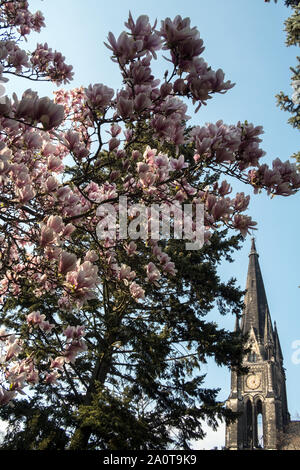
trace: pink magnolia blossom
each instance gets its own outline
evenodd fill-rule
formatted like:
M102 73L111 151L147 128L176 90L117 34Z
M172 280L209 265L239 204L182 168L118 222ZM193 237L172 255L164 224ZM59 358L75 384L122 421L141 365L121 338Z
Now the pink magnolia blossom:
M63 370L63 368L65 364L66 360L64 356L58 356L53 360L51 360L50 364L50 368L55 369Z
M53 331L51 330L56 326L53 324L51 324L47 321L43 321L39 326L39 328L45 333L47 334Z
M58 269L61 274L66 274L67 272L72 271L76 268L77 258L73 253L69 253L65 251L63 251L60 256L59 265L58 264Z
M88 104L93 108L91 109L99 110L103 111L106 107L110 105L114 94L114 90L102 84L97 84L93 85L89 85L85 92Z
M128 245L125 245L125 249L128 255L131 256L135 254L136 254L137 246L135 242L131 241Z
M59 184L57 180L54 176L49 176L46 181L45 184L47 192L52 192L56 190Z
M48 220L47 222L47 226L54 230L57 234L58 234L64 230L65 226L61 217L62 216L52 215L51 215Z
M54 324L50 324L47 320L45 320L46 316L38 311L34 311L27 315L26 318L28 325L35 328L38 327L45 333L47 334L51 332L55 325Z
M45 256L50 260L58 260L62 251L63 250L59 247L55 246L46 246L45 251Z
M82 340L78 339L80 340L74 340L70 343L67 346L65 351L64 352L64 356L65 360L68 364L68 362L74 363L78 354L87 351L87 347L86 343Z
M41 230L40 246L45 247L52 244L57 240L57 236L53 229L44 225Z
M170 161L167 155L161 154L161 153L157 155L153 163L155 167L156 167L160 170L168 172L168 171L170 167Z
M79 145L80 141L80 134L69 129L65 134L64 137L65 142L69 150L72 151Z
M231 201L227 199L222 198L222 199L216 201L211 210L211 213L214 218L215 221L219 220L219 219L224 217L228 217L231 211L230 204L231 206Z
M42 323L45 319L45 315L40 313L39 311L34 311L27 315L26 319L28 324L32 326L37 326Z
M147 173L149 170L149 165L143 162L138 162L137 165L137 170L139 174Z
M238 229L243 237L246 237L247 233L249 233L249 229L255 229L254 226L258 224L252 220L251 217L239 214L236 214L234 217L233 224L234 228Z
M15 44L13 50L9 50L9 54L7 59L10 64L10 65L14 67L17 73L19 73L22 71L22 67L26 67L26 69L29 65L28 57L26 51L21 49L16 45Z
M3 14L8 16L5 18L9 25L17 27L18 30L21 35L24 36L28 35L32 30L40 32L41 28L45 26L43 14L39 10L33 15L28 9L28 2L18 0L13 2L5 2L3 6Z
M234 209L239 211L239 212L243 211L247 209L250 201L250 196L245 196L245 195L242 191L241 193L237 193L234 200Z
M117 149L120 144L120 140L116 138L112 138L111 140L110 138L109 145L109 151L113 151Z
M41 122L45 130L49 130L60 125L63 120L64 116L64 111L62 106L57 105L51 101L47 96L38 100L35 107L35 112L34 116L37 121Z
M19 339L16 339L14 335L10 335L8 339L8 346L5 358L5 361L8 361L15 356L19 355L18 354L21 350L21 343Z
M194 39L199 39L199 33L196 27L191 28L190 23L190 19L188 18L182 19L181 15L177 15L172 22L171 18L167 18L161 22L161 26L160 33L162 37L164 37L168 46L172 47L183 41Z
M18 195L18 198L21 203L26 203L34 198L36 194L36 192L32 186L32 185L29 184L22 188L23 189L18 189L17 191Z
M131 60L135 58L141 57L145 52L143 49L143 40L139 39L135 39L129 36L123 31L117 40L111 31L108 36L108 43L104 43L113 53L113 58L115 57L122 64L126 64Z
M37 384L39 381L39 374L37 370L36 369L32 369L27 375L26 377L26 381L30 384Z
M134 108L134 102L131 100L126 98L126 97L119 95L117 98L117 111L120 116L124 119L130 118L132 116Z
M85 330L84 326L80 325L75 327L76 326L71 326L69 325L63 332L63 333L67 338L68 339L78 339L85 335Z
M60 376L61 375L58 371L54 371L51 373L47 373L45 374L45 378L44 380L46 384L55 384L57 380Z
M181 170L188 167L188 164L184 161L184 157L183 155L179 155L181 156L177 159L173 159L173 157L170 162L171 166L172 169L177 170Z
M76 228L73 224L69 223L64 227L62 232L61 234L62 238L67 239L71 236L71 235L76 229Z
M84 258L84 261L90 261L92 263L98 260L99 258L99 257L95 250L89 250L86 254Z
M127 286L129 283L129 281L131 281L136 278L136 273L133 271L132 271L130 267L124 264L123 263L119 271L118 278L119 280L123 280L123 281Z
M47 43L44 44L38 44L35 51L34 50L32 54L30 60L33 68L45 74L50 79L58 85L62 83L69 83L73 77L72 66L64 63L65 57L59 52L55 51L53 52L51 48L49 48Z
M231 188L230 184L226 183L228 182L224 180L218 188L218 192L221 197L222 195L222 197L231 193L232 192L232 188Z
M17 100L15 95L16 117L19 118L31 119L38 122L41 122L45 130L49 130L60 125L64 118L64 111L63 106L56 104L47 97L39 98L36 93L29 89L23 93L21 101Z
M118 137L117 136L121 133L122 129L118 124L114 123L113 123L110 128L110 131L106 131L111 135L112 138Z
M146 93L139 93L135 98L133 103L133 107L134 109L137 113L141 113L146 110L149 110L152 106L152 101Z
M16 393L16 391L7 390L2 387L0 387L0 406L3 406L7 404L15 397Z
M171 276L175 276L177 272L177 270L174 263L170 261L169 261L164 264L163 264L162 268L163 272L165 272L171 275Z
M134 300L139 301L137 300L142 299L145 297L145 293L143 289L135 282L132 282L130 285L129 289L132 297L133 297Z
M161 275L159 271L155 265L153 264L155 263L150 262L146 267L147 274L147 278L150 282L154 282L159 280L161 277Z
M125 24L125 25L131 32L134 37L142 37L150 34L152 30L151 26L149 22L149 18L147 15L143 15L139 16L135 23L134 21L131 12L129 12L129 16L128 20Z
M94 290L99 281L97 274L98 270L97 266L92 265L91 261L84 261L81 265L79 259L76 266L76 270L68 272L66 276L66 284L79 298L86 299L95 297Z
M59 157L52 155L53 156L49 156L47 160L48 168L50 171L54 171L59 172L64 168L61 160Z

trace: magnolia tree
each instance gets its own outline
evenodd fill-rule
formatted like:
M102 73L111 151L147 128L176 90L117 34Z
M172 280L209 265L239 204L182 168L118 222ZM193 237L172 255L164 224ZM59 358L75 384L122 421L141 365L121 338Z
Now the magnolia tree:
M113 368L123 379L126 367L133 368L136 357L133 339L127 351L124 346L128 332L118 336L123 321L137 322L147 310L156 293L178 276L178 269L168 250L174 241L164 222L168 222L183 250L201 251L210 244L216 233L229 228L245 236L256 224L246 212L250 199L243 192L232 195L232 187L223 177L235 178L253 187L255 192L266 191L271 195L289 196L300 188L300 177L293 165L276 159L271 168L263 162L264 151L260 147L262 128L246 122L228 125L221 121L188 128L187 103L194 105L196 113L216 93L225 93L235 85L225 80L223 70L214 71L202 57L204 46L197 29L180 16L152 25L144 14L134 21L130 13L125 29L117 38L110 32L106 45L121 74L123 85L118 92L106 85L98 83L68 91L59 88L52 100L28 89L22 95L2 98L0 106L0 203L1 273L0 290L2 311L0 377L0 405L7 406L28 390L28 386L48 385L59 396L59 389L66 380L80 405L90 406L100 385L104 384ZM13 75L31 80L49 80L60 86L72 80L72 67L65 64L62 54L41 43L30 53L22 49L21 44L31 31L39 31L44 25L43 14L31 14L26 1L0 1L1 18L0 69L2 83ZM161 50L169 70L158 80L152 73L151 64ZM86 447L91 431L85 423L85 433L81 429L74 442ZM161 317L154 328L161 336L170 334ZM85 369L80 373L76 366L79 357L86 357ZM168 361L176 359L174 350L163 351ZM177 342L191 340L183 335ZM124 358L113 363L112 357ZM109 328L103 332L104 320ZM230 356L222 362L230 364Z

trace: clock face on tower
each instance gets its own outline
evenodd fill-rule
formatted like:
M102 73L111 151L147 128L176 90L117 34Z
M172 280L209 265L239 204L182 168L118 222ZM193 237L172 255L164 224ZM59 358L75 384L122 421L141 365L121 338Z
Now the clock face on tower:
M253 390L257 389L260 385L261 381L261 379L260 375L256 374L251 374L247 377L246 382L246 384L249 389Z

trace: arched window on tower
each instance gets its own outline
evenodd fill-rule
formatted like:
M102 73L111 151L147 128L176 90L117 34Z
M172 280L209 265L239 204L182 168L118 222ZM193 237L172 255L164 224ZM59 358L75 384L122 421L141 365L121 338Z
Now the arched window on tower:
M259 399L256 403L256 439L256 443L255 447L258 448L264 448L264 442L263 415L263 406L261 400Z
M256 362L257 358L256 353L252 351L252 352L249 353L248 358L248 362L252 362L252 363Z
M246 405L246 417L245 438L245 442L244 447L250 449L254 448L253 447L253 419L252 408L252 404L250 399L248 399Z

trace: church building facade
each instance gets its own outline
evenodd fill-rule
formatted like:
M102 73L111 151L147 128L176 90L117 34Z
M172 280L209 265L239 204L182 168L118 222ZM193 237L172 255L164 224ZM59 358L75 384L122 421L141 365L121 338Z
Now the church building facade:
M273 450L277 450L279 436L287 430L290 420L287 403L285 371L283 365L283 358L276 324L273 326L268 306L265 290L254 239L252 239L246 286L247 291L245 296L244 309L241 321L237 320L236 330L249 334L248 345L250 351L244 361L244 365L249 369L247 374L238 374L235 370L231 370L231 391L225 406L240 414L239 418L233 423L226 427L226 449L239 450L245 449L252 450L263 448Z

